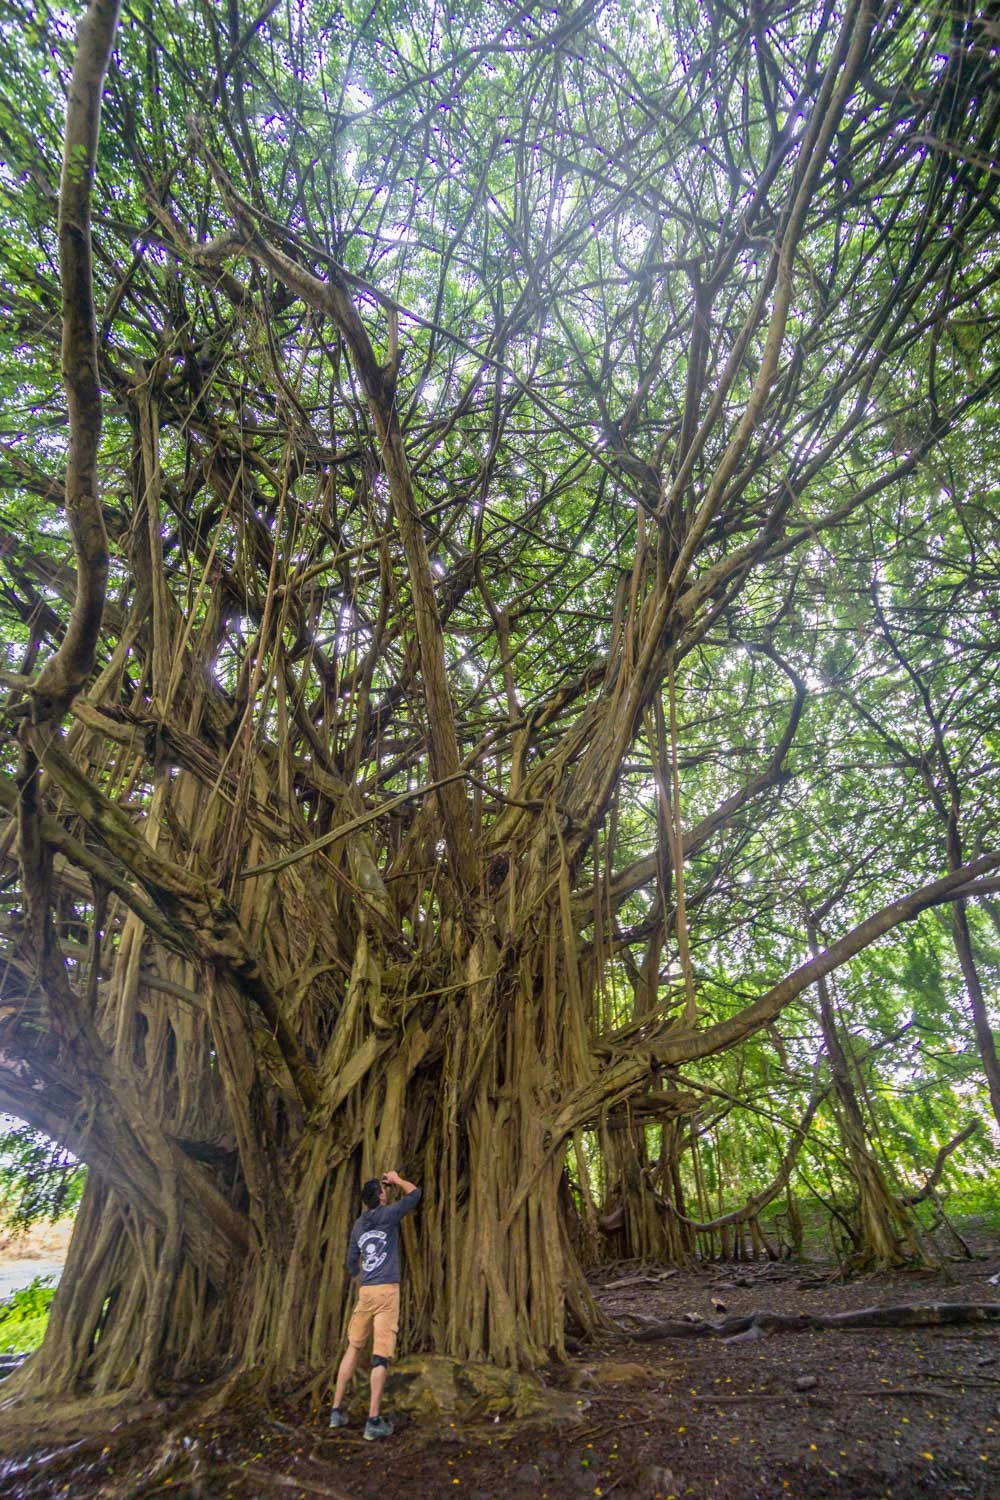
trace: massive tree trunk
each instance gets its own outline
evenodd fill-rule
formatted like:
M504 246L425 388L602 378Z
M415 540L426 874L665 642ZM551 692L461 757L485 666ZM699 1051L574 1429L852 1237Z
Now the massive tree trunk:
M137 830L76 777L63 751L39 748L63 795L87 801L85 823L138 869L155 904L146 919L112 896L122 927L113 973L94 984L94 1012L65 1057L53 1054L40 1024L54 997L31 985L11 1022L22 1060L5 1096L25 1118L52 1127L35 1105L76 1084L76 1105L60 1105L67 1143L94 1164L46 1342L28 1374L31 1386L50 1395L81 1385L102 1391L139 1382L164 1363L179 1376L235 1362L277 1381L302 1364L329 1364L341 1336L348 1290L343 1247L361 1181L393 1163L426 1189L421 1213L404 1231L407 1269L404 1338L460 1356L530 1364L562 1351L567 1310L586 1328L595 1320L560 1188L568 1141L616 1098L648 1091L650 1050L670 1066L752 1033L820 976L904 917L947 896L995 858L946 878L887 909L802 967L737 1019L685 1033L664 1022L608 1065L589 1027L561 862L542 872L515 854L495 894L475 899L477 931L455 919L461 896L425 844L439 834L432 818L419 845L427 875L407 881L407 907L392 906L372 856L366 830L348 816L324 851L271 870L282 809L272 789L296 780L292 764L205 759L198 772L161 769L150 804L163 812ZM242 777L253 784L241 796L250 845L248 869L231 902L194 871L222 861ZM109 721L105 731L124 750L119 772L130 784L143 774L151 724L138 729ZM669 1242L652 1231L650 1186L631 1181L623 1171L630 1212L651 1225L629 1239L629 1250L663 1254ZM110 887L120 874L61 835L61 850ZM86 730L77 741L78 757L97 750L96 730ZM535 891L519 902L508 887L520 878ZM171 827L184 830L183 852L172 844ZM689 1097L678 1095L675 1117L690 1109Z

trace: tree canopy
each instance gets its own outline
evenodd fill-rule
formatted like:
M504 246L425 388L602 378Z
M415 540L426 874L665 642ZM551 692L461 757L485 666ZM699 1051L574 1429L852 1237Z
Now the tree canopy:
M603 1253L689 1255L717 1219L748 1221L801 1170L832 1200L847 1180L858 1198L855 1250L882 1259L920 1252L911 1214L935 1160L1000 1093L990 994L1000 958L996 613L1000 498L997 226L998 28L968 5L750 4L420 5L92 5L81 20L13 0L0 30L0 389L0 590L5 726L0 775L0 1103L90 1167L70 1264L30 1378L36 1390L111 1389L229 1361L274 1377L331 1359L344 1314L343 1243L361 1179L396 1165L427 1188L411 1244L407 1334L453 1354L530 1364L563 1347L565 1317L595 1321L582 1267Z

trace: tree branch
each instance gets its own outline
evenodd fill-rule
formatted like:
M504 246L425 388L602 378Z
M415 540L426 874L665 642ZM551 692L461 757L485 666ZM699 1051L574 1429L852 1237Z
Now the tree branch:
M77 560L77 593L68 628L56 653L46 663L33 690L33 714L37 721L59 718L92 671L103 613L108 569L108 545L98 493L97 459L102 417L92 279L91 194L100 124L101 93L118 19L119 0L93 0L77 29L77 46L68 99L59 210L59 235L63 322L62 363L69 415L70 435L66 477L66 512Z

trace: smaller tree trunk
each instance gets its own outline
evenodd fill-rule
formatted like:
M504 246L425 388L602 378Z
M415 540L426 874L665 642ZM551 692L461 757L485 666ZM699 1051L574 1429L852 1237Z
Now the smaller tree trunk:
M952 934L970 1003L976 1040L987 1081L994 1116L1000 1126L1000 1058L997 1053L995 1038L989 1019L982 986L974 955L965 902L959 899L952 906Z
M835 1098L835 1113L857 1196L857 1248L853 1258L865 1264L892 1266L924 1258L912 1216L891 1192L879 1163L869 1145L863 1116L852 1077L851 1062L840 1040L830 990L825 978L821 977L817 983L822 1031L833 1078ZM814 956L819 952L816 930L810 919L808 926L810 946Z

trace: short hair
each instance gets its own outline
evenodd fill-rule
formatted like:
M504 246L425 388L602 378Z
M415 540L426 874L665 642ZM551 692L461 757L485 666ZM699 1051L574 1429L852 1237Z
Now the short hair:
M361 1195L365 1207L371 1209L378 1205L381 1196L382 1184L379 1178L373 1178L365 1182L362 1188Z

